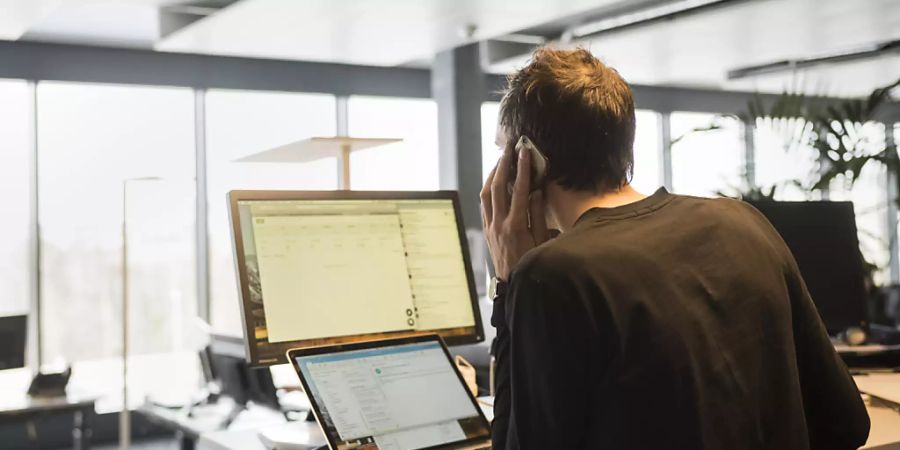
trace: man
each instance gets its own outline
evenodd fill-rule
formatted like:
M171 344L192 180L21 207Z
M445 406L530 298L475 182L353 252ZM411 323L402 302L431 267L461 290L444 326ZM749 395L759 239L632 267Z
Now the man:
M497 378L493 437L495 449L851 449L866 443L870 421L855 384L832 347L789 250L764 217L745 203L728 199L702 199L668 194L663 188L647 198L629 187L635 122L632 94L624 79L584 50L569 51L540 49L526 67L511 77L501 108L498 142L505 150L481 193L486 234L498 282L492 323L497 327ZM512 149L524 134L546 155L547 173L541 186L530 186L531 154ZM548 224L562 233L548 241Z

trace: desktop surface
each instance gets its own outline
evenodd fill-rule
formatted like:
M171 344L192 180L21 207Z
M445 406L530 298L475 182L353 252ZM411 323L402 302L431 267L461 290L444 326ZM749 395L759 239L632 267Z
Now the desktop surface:
M288 349L410 334L422 331L437 331L451 344L475 343L484 339L467 247L455 192L371 192L349 191L310 192L272 191L233 191L229 194L248 354L252 364L267 365L286 362L284 355Z

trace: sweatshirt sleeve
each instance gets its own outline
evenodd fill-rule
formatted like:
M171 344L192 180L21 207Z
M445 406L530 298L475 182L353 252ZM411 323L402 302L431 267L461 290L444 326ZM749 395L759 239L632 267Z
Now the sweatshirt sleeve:
M847 368L833 347L793 257L788 253L789 262L786 279L791 301L795 347L804 409L811 449L855 449L865 444L869 434L870 422L863 400Z
M590 382L591 360L583 356L597 343L581 301L566 280L537 275L532 271L519 271L512 277L504 311L505 329L498 328L497 371L494 429L494 449L509 449L581 448L585 442L586 420L591 415L588 404L592 387Z

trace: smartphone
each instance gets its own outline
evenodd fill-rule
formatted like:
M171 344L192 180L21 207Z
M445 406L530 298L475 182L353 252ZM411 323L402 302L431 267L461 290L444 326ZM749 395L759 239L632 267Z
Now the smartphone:
M522 135L514 147L515 157L511 162L511 174L507 188L510 195L513 191L517 174L518 156L521 151L525 151L530 152L531 158L531 167L529 192L533 192L542 188L546 174L547 166L547 159L529 137Z

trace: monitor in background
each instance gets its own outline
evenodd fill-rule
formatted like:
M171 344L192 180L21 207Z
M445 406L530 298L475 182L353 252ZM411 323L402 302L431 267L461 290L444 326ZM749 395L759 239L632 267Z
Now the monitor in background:
M279 410L280 408L275 385L269 368L253 368L248 365L243 355L243 349L239 339L223 336L213 335L207 353L209 359L210 373L219 384L221 394L232 398L241 411L250 402Z
M198 351L198 358L200 363L201 371L203 375L204 382L208 384L218 380L213 367L213 354L210 346L207 346Z
M769 220L782 237L793 254L813 300L829 333L836 334L853 327L866 328L868 320L864 279L863 259L860 251L854 211L852 202L832 202L826 201L796 202L752 201L753 205Z
M453 364L449 354L436 335L421 336L296 350L289 351L290 358L311 401L317 419L332 449L370 448L379 449L470 448L472 444L489 445L490 426Z
M484 341L484 335L458 199L455 192L269 191L231 191L229 201L248 360L255 365L284 364L287 349L431 331L439 333L452 345Z
M0 317L0 370L16 368L21 368L25 366L25 359L27 332L27 315L17 315L15 316Z

